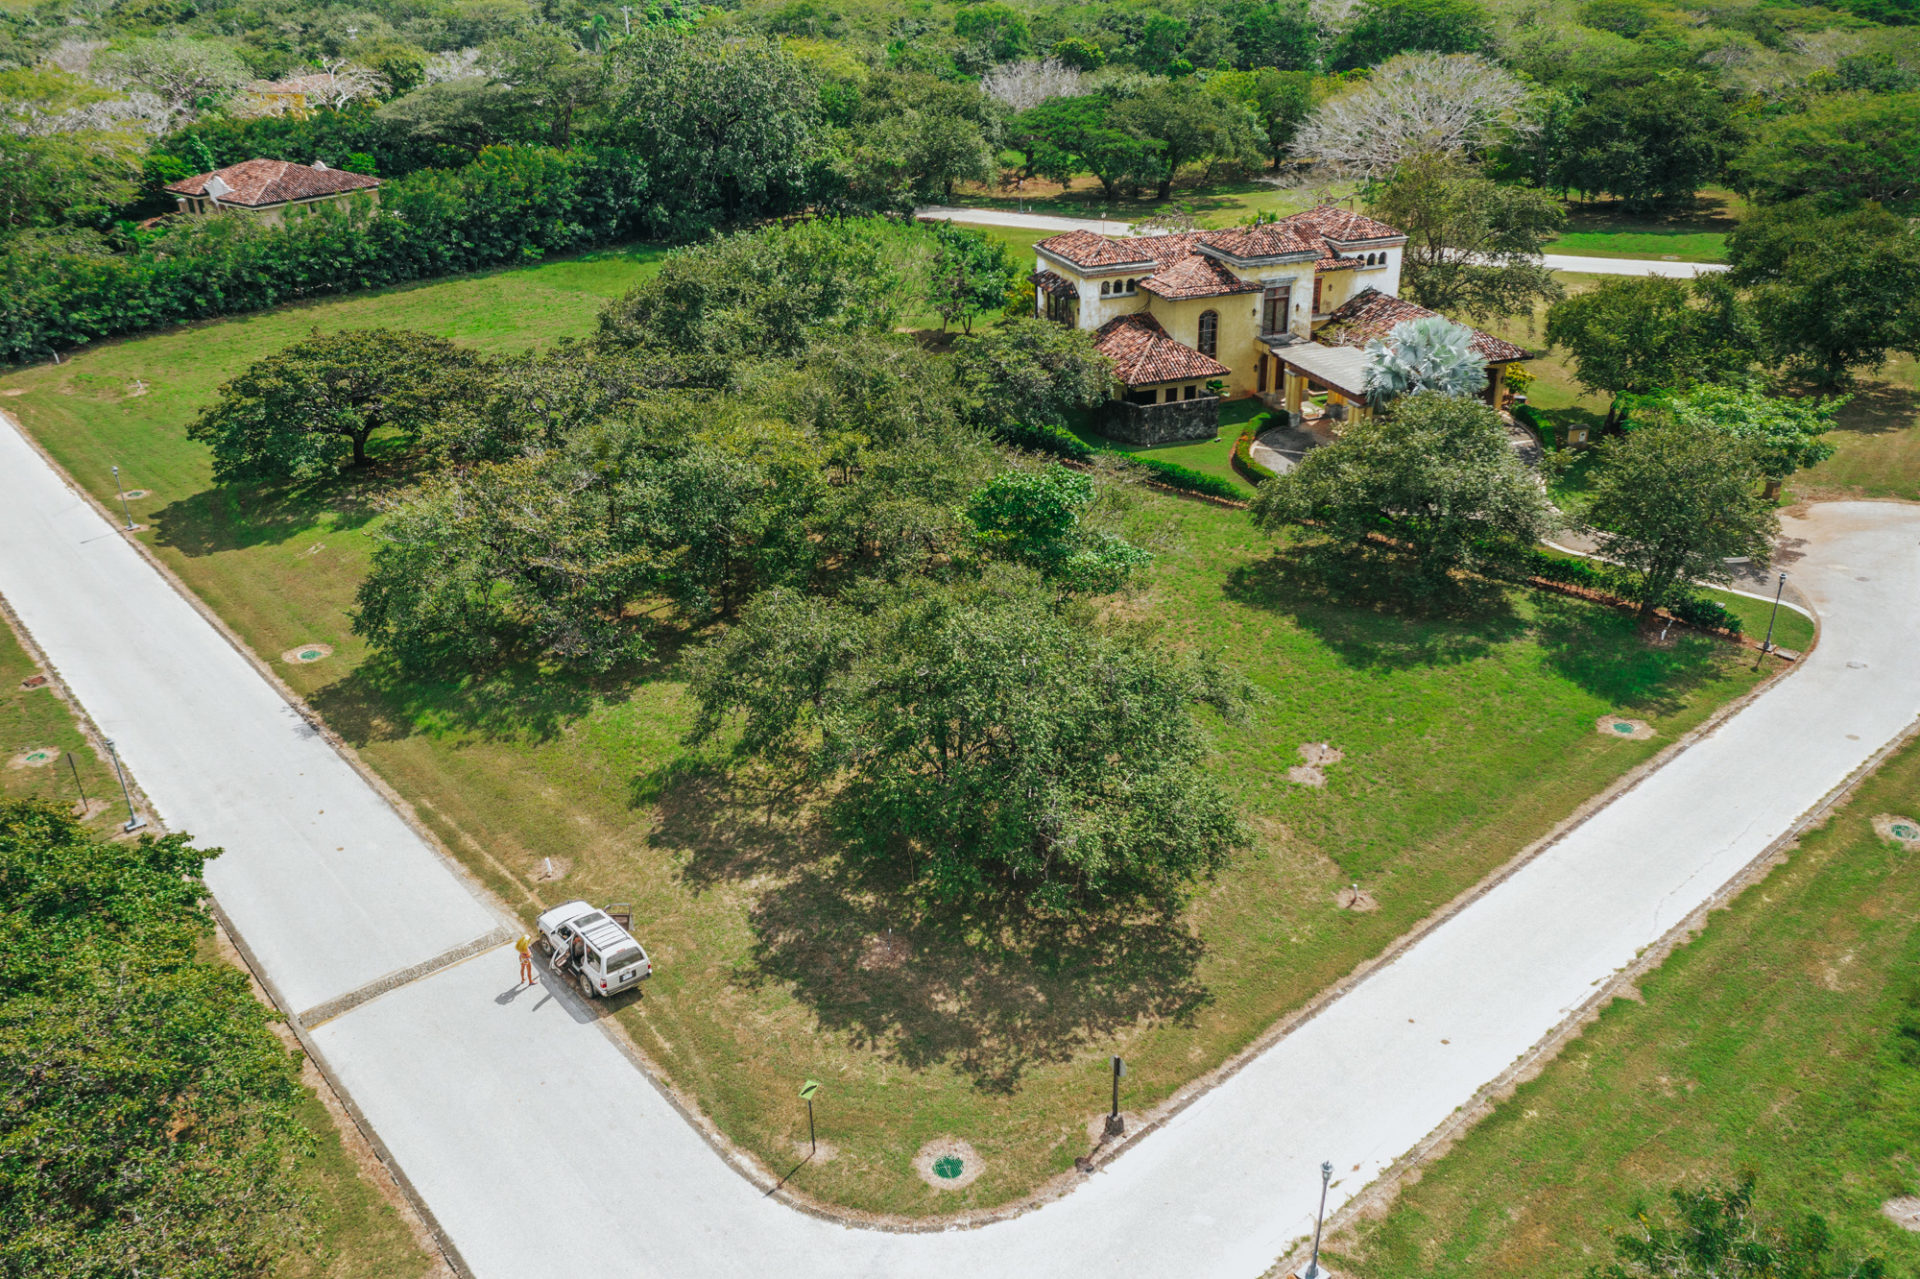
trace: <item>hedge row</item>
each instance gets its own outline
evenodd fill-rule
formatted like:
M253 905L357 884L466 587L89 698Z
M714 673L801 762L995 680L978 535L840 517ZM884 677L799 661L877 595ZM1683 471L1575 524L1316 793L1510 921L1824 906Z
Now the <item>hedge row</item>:
M1534 547L1517 553L1515 568L1529 576L1594 591L1624 599L1630 598L1637 584L1632 574L1625 569L1596 560L1560 557ZM1704 596L1688 594L1664 605L1673 616L1692 626L1722 630L1737 635L1743 630L1740 620L1717 602Z
M0 361L17 364L92 341L162 326L252 311L307 298L513 264L646 234L649 208L647 170L640 157L613 149L571 150L489 147L464 168L426 170L383 184L377 206L365 201L333 202L294 212L283 227L266 226L241 216L190 219L168 227L130 253L108 254L69 242L13 249L0 264Z
M1249 432L1243 432L1236 441L1232 455L1233 465L1240 474L1256 486L1276 476L1276 472L1253 458L1250 450L1255 437Z

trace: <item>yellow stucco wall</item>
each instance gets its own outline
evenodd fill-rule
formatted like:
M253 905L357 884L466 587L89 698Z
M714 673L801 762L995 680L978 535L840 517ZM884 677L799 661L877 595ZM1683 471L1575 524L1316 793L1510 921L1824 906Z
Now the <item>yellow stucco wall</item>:
M1116 279L1111 273L1081 272L1061 260L1036 253L1036 270L1050 270L1074 282L1079 292L1078 324L1093 331L1117 315L1138 311L1149 311L1176 340L1197 348L1199 318L1207 309L1219 313L1219 345L1214 357L1231 369L1226 395L1231 398L1254 394L1258 385L1258 361L1267 350L1259 341L1264 293L1255 291L1192 299L1168 300L1139 289L1130 294L1100 295L1101 281ZM1289 286L1291 291L1288 329L1303 337L1310 336L1315 266L1305 261L1234 272L1240 277L1263 286ZM1372 287L1391 294L1397 288L1398 252L1390 266L1323 272L1318 314L1329 312L1360 291ZM1045 314L1044 299L1037 299L1037 312Z

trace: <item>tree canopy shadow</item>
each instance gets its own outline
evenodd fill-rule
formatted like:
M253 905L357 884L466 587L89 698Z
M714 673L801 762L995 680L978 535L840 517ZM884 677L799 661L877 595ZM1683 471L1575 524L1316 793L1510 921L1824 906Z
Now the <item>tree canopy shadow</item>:
M380 514L382 500L421 478L425 464L413 456L377 456L373 465L317 480L216 485L166 504L151 515L157 542L193 557L280 543L293 534L326 521L334 531L351 531L365 526Z
M1536 597L1532 630L1554 672L1621 709L1631 708L1654 714L1673 713L1685 702L1685 696L1718 673L1718 659L1734 651L1725 640L1674 623L1664 644L1651 642L1633 615L1584 601L1541 591Z
M401 740L421 731L469 732L490 740L541 742L556 738L565 727L607 700L623 700L631 679L611 676L599 681L559 675L533 662L520 662L454 681L429 681L408 676L390 659L374 655L344 677L314 691L307 700L332 728L356 748L375 742Z
M1883 381L1861 381L1849 390L1850 400L1835 416L1834 430L1863 435L1881 435L1912 428L1920 419L1920 390Z
M1349 665L1361 669L1387 670L1452 664L1473 660L1526 631L1526 621L1515 611L1504 584L1475 578L1456 579L1452 590L1438 595L1422 591L1400 555L1328 540L1302 540L1282 547L1265 559L1238 566L1228 574L1225 595L1239 603L1287 617L1322 641Z
M655 843L682 857L682 880L697 889L752 882L757 889L747 914L753 940L734 977L747 989L779 984L810 1010L822 1028L911 1069L951 1067L984 1093L1011 1094L1032 1067L1070 1060L1091 1044L1144 1021L1187 1024L1211 997L1196 975L1205 945L1176 919L1090 913L1066 919L1036 917L1017 906L959 908L930 903L916 893L897 868L840 855L818 819L783 791L741 789L719 768L697 765L640 784L661 789Z

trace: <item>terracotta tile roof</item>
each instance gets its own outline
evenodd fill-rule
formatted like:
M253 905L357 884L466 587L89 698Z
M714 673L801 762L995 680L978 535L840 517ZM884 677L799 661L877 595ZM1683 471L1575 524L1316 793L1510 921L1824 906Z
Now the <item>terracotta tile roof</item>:
M1051 270L1033 272L1029 277L1039 290L1051 294L1065 296L1077 296L1077 287L1073 282Z
M1318 259L1315 264L1316 271L1322 272L1329 271L1354 269L1365 265L1364 261L1358 258L1346 257L1331 254Z
M380 186L377 178L336 169L315 168L279 160L253 159L209 173L196 175L167 185L164 189L181 195L201 196L207 180L217 176L231 191L220 198L220 203L243 207L263 207Z
M1134 386L1190 379L1226 377L1232 372L1227 366L1172 338L1152 315L1142 312L1119 316L1103 325L1096 334L1096 347L1114 361L1117 377L1129 386Z
M1291 225L1300 230L1310 230L1325 238L1344 243L1403 237L1404 232L1353 211L1329 205L1321 205L1281 220L1277 225Z
M1385 339L1397 323L1436 316L1435 312L1399 297L1368 288L1355 295L1331 313L1325 326L1315 332L1314 340L1324 345L1358 347L1373 339ZM1524 348L1477 330L1473 330L1472 347L1490 363L1502 363L1526 359L1530 355Z
M1247 227L1240 227L1204 233L1204 245L1234 257L1244 259L1308 255L1321 256L1327 252L1323 238L1310 230L1290 225L1290 219Z
M1186 299L1246 292L1259 292L1263 286L1257 281L1243 280L1217 260L1198 253L1187 252L1149 277L1140 281L1139 287L1167 299Z
M1171 237L1145 237L1133 238L1108 236L1085 230L1073 230L1038 241L1036 248L1053 254L1081 268L1115 267L1156 260L1145 246L1154 241Z

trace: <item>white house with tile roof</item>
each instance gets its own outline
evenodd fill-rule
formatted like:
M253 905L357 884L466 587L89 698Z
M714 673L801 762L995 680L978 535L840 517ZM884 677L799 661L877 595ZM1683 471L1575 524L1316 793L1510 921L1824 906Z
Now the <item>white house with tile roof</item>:
M1324 352L1330 347L1358 347L1404 320L1434 314L1397 297L1406 236L1397 229L1341 207L1322 206L1273 222L1246 227L1133 237L1073 230L1036 243L1036 308L1039 315L1095 332L1099 347L1114 360L1122 401L1134 407L1115 416L1125 437L1189 438L1213 433L1207 414L1185 412L1150 429L1148 419L1174 417L1141 409L1210 398L1212 382L1226 399L1258 394L1298 416L1307 394L1325 390L1332 405L1365 404L1352 368L1357 351ZM1488 356L1488 398L1498 403L1506 364L1526 358L1525 350L1476 330L1475 346Z

